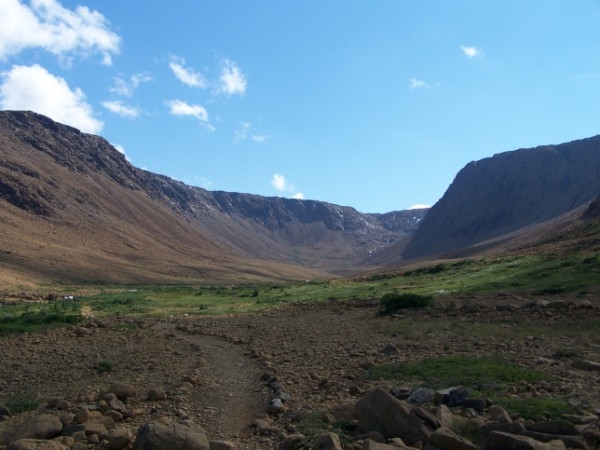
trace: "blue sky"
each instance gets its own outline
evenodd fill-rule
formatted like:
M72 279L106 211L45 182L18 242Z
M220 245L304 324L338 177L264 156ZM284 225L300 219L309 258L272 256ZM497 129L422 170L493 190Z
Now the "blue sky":
M212 1L186 0L170 2L85 0L0 0L0 109L30 109L104 138L124 152L133 165L208 189L320 200L356 208L363 212L385 212L436 203L463 165L499 152L589 137L600 133L600 2L593 0L414 1L392 0L370 2L348 1Z

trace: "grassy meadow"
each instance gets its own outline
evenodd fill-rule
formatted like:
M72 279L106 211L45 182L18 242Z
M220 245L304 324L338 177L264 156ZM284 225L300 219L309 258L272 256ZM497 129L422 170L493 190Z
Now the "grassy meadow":
M82 312L99 317L122 315L130 316L211 315L257 312L296 302L320 302L330 300L360 300L379 299L387 294L413 294L435 298L435 304L443 308L445 300L460 295L472 296L508 293L535 295L585 294L598 288L600 279L600 220L578 227L576 234L563 236L542 246L510 255L466 259L427 264L391 272L367 274L359 277L321 281L317 280L284 284L244 285L162 286L93 286L73 287L73 292L89 292L76 297L75 301L59 301L0 306L0 334L22 331L33 331L47 327L67 325L79 320ZM51 293L53 288L46 288L44 293Z

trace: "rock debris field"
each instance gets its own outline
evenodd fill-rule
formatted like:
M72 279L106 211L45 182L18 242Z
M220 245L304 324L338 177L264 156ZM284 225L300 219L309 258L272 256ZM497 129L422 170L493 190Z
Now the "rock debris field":
M391 317L378 315L378 301L331 301L319 304L299 303L262 313L226 316L192 316L151 319L93 317L93 311L80 325L34 334L14 335L0 338L0 449L12 450L159 449L395 449L399 448L442 449L535 449L600 448L600 303L594 295L557 298L503 296L446 298L427 310L413 310ZM499 356L550 376L540 383L514 382L502 387L507 397L531 399L560 396L573 407L568 416L551 419L541 417L527 420L485 398L456 398L470 386L428 386L416 379L384 379L373 376L372 369L386 363L416 361L460 355ZM17 406L32 403L24 412L10 411Z

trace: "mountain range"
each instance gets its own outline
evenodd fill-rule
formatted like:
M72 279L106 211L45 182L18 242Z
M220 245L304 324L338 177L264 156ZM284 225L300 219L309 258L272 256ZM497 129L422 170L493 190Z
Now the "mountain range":
M479 252L513 240L516 233L535 241L540 227L560 217L577 217L600 193L600 136L559 145L511 151L471 163L461 170L442 198L431 209L396 211L383 214L364 214L352 208L324 202L205 190L133 166L107 140L55 122L44 116L28 111L0 111L0 282L6 286L25 286L41 283L89 284L158 283L256 283L270 281L321 279L389 268L412 261Z
M0 119L0 267L6 278L49 281L111 283L256 281L324 278L373 268L370 259L385 247L409 240L427 210L400 211L383 214L363 214L352 208L324 202L205 190L135 167L102 137L86 134L33 112L1 111Z

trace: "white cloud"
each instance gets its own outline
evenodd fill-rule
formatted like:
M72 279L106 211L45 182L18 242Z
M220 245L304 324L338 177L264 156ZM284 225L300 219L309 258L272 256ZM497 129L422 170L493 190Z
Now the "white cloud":
M274 174L271 181L272 186L278 191L281 192L292 191L294 190L294 186L288 182L284 176L280 174Z
M410 81L410 88L413 89L427 88L431 88L431 86L427 83L425 81L413 78Z
M460 47L463 52L468 58L472 58L482 56L483 54L480 49L476 48L477 47L472 47L461 45Z
M32 66L13 66L11 70L0 74L2 81L0 88L0 109L15 110L30 110L48 116L54 120L77 128L84 132L97 133L101 131L104 123L94 118L91 106L86 102L84 93L78 88L72 90L64 79L52 75L44 68L36 64Z
M114 113L121 116L125 117L134 118L139 116L139 112L138 108L125 105L120 101L104 101L102 104L105 108Z
M123 96L131 97L136 89L137 89L142 82L152 81L151 75L146 72L134 74L128 80L118 77L114 79L114 84L109 90L109 91L118 95Z
M295 187L281 174L274 174L271 180L271 185L278 191L282 193L285 192L291 192L295 191ZM297 192L291 196L291 198L298 199L304 199L304 194L301 192Z
M235 62L226 59L222 61L219 91L230 95L235 94L244 94L247 86L247 80Z
M176 77L183 83L191 87L208 88L208 82L202 74L197 72L192 69L185 66L185 61L182 57L172 56L170 58L169 66L173 72Z
M409 207L408 210L421 209L430 208L431 206L432 205L420 204L416 204Z
M168 106L171 114L177 116L189 116L194 117L199 120L201 124L212 130L215 130L209 123L209 119L207 110L203 106L195 104L189 104L183 101L179 100L172 100L167 102L167 106Z
M41 48L55 55L63 57L71 53L87 54L100 53L104 64L108 65L112 64L112 54L118 54L121 38L109 29L109 24L103 15L86 7L79 6L72 10L65 8L56 0L31 0L29 6L18 0L1 0L0 5L0 59L5 59L10 56L15 55L27 48Z

